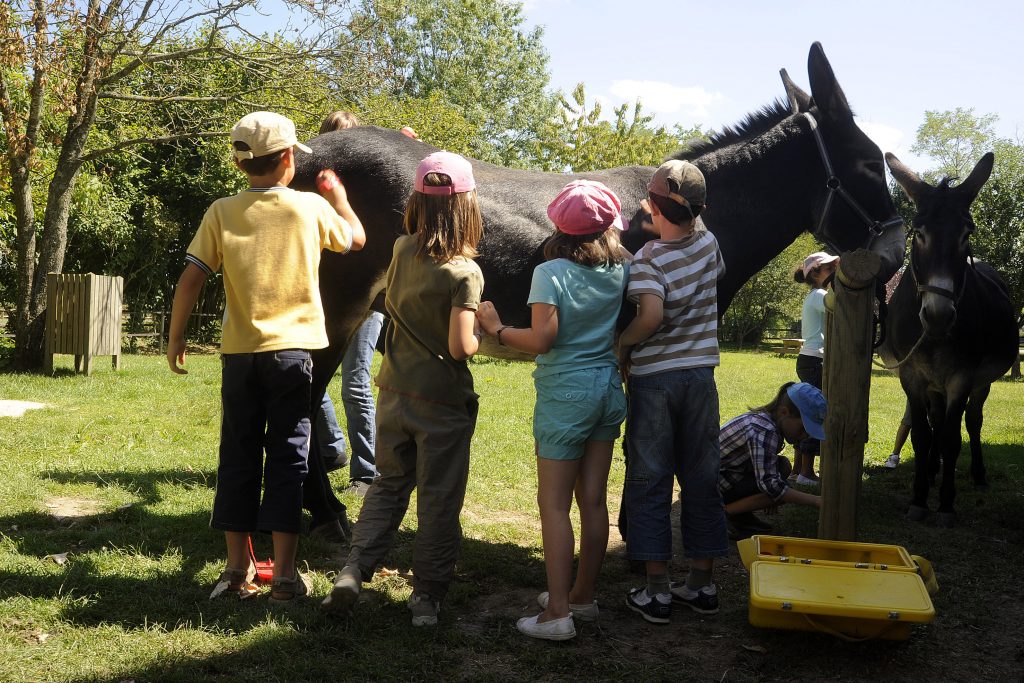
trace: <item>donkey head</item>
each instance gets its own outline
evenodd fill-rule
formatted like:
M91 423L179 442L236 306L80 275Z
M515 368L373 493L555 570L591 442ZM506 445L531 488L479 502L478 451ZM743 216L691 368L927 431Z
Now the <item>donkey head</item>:
M856 125L851 109L820 44L816 42L811 47L808 60L811 100L783 74L788 97L795 113L808 111L817 121L827 155L832 164L834 177L828 181L839 189L834 193L824 190L826 178L822 176L822 203L814 219L820 223L818 235L840 252L867 246L882 258L882 271L879 277L884 281L894 273L902 262L905 237L887 186L881 150ZM889 227L877 235L871 232L880 228L885 224Z
M948 334L956 320L957 306L965 285L969 261L971 257L969 238L975 227L970 212L971 205L993 170L994 155L990 152L983 156L965 181L951 188L951 178L944 178L937 187L927 183L890 153L886 155L886 160L895 179L915 204L918 212L913 220L910 270L915 280L920 300L919 316L925 331L930 337L942 337Z

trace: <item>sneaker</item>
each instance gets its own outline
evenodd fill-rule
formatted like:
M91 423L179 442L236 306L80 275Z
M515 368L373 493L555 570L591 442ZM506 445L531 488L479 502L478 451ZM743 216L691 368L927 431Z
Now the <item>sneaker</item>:
M576 632L572 615L543 622L538 622L539 614L531 617L522 617L517 622L517 629L522 633L530 637L541 639L556 641L568 640L576 636Z
M348 465L349 459L346 453L337 454L328 456L323 456L323 461L325 469L328 472L336 471L343 468Z
M412 613L412 626L429 626L436 625L438 620L439 603L430 599L429 595L418 593L413 593L410 597L408 603L409 608Z
M900 455L896 453L891 453L888 457L884 463L883 467L887 469L896 469L900 461Z
M370 487L370 484L359 480L355 480L350 482L343 491L345 493L350 493L355 495L360 498L366 497L365 496Z
M322 601L321 605L324 610L331 614L346 616L352 612L361 590L361 577L358 569L346 566L338 577L330 594Z
M815 478L811 478L801 474L799 474L795 482L799 485L814 487L819 486L819 480Z
M570 615L581 621L590 622L597 621L599 614L598 605L595 599L591 604L569 604ZM546 591L539 594L537 598L538 605L543 609L547 609L549 601L549 593Z
M311 538L315 538L328 543L345 545L349 543L349 536L345 531L339 519L335 519L309 528L308 534Z
M669 623L670 619L672 597L668 594L658 594L652 597L647 592L646 587L630 589L626 597L626 604L632 610L638 613L648 622L660 624Z
M685 582L671 582L670 587L673 602L684 604L700 614L716 614L719 610L719 604L716 584L710 584L695 591L686 586Z

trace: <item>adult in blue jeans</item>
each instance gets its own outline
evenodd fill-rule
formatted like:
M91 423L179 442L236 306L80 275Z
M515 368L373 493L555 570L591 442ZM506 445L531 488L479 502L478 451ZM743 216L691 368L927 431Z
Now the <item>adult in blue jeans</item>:
M326 392L318 415L317 429L321 451L328 472L341 468L350 463L350 488L360 497L364 495L369 485L377 475L374 452L376 431L374 398L372 392L370 372L373 356L384 322L383 314L372 310L350 340L342 360L342 401L347 423L348 442L351 446L351 458L346 457L346 440L337 419L332 401ZM352 112L336 111L324 118L319 131L320 135L361 125ZM417 137L410 127L413 137Z

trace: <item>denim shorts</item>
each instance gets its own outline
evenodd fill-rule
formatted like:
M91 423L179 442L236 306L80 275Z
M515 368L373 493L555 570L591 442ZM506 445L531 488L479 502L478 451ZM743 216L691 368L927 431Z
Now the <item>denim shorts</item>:
M571 371L535 378L537 398L534 414L533 429L539 457L557 460L572 460L582 458L586 441L613 441L619 437L621 424L626 417L626 402L617 367L606 366Z
M679 481L684 556L688 558L711 558L726 555L728 545L724 509L718 487L720 459L719 437L719 400L712 367L703 367L670 371L647 376L631 377L629 381L629 415L626 438L628 453L623 499L626 511L627 556L632 560L667 561L671 558L672 533L671 514L674 479Z

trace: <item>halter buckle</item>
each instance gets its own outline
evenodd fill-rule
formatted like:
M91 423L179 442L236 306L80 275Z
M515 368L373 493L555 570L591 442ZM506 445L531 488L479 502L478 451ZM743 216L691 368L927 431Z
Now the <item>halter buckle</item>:
M829 177L826 181L826 188L834 191L838 190L841 186L841 182L838 177L833 175Z

